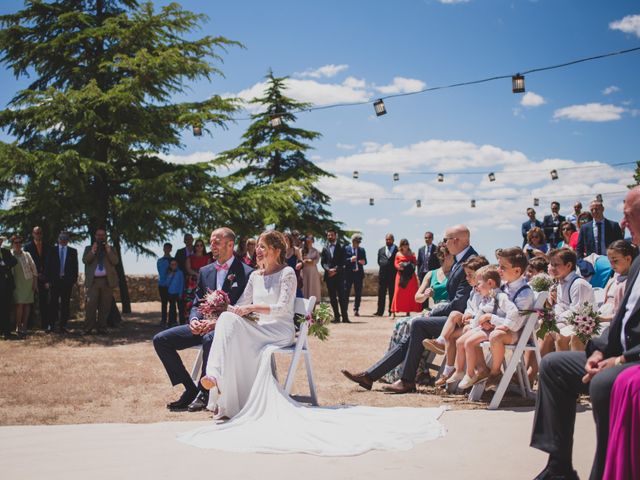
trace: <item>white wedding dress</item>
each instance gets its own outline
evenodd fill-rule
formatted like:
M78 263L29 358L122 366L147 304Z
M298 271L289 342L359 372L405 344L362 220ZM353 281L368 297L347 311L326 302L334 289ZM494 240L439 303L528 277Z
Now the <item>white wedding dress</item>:
M292 400L273 377L271 369L271 355L278 347L290 345L294 338L293 314L296 290L296 278L293 269L287 267L272 275L251 274L245 291L236 305L267 304L271 306L271 314L261 315L258 322L249 321L229 312L223 313L218 320L207 366L207 375L217 378L221 395L211 395L211 402L217 402L219 413L232 419L225 423L217 423L180 435L177 440L197 447L236 452L291 453L305 453L326 456L345 456L361 454L370 450L408 450L417 443L444 436L445 430L438 420L444 408L307 407Z

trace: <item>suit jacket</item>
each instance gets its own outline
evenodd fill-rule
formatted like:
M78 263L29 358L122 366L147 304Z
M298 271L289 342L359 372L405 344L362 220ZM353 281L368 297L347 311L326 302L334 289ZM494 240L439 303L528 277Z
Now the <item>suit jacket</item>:
M186 273L186 264L187 254L186 247L182 247L184 248L181 248L176 251L175 258L178 264L178 267L184 272L182 273Z
M34 261L37 270L39 275L44 274L46 263L46 259L50 248L43 244L42 247L42 255L38 254L38 250L33 240L24 245L24 250L28 252L31 256Z
M471 246L461 260L454 265L449 275L447 286L448 302L444 302L436 304L431 312L431 316L447 316L453 311L464 312L471 292L472 288L467 281L462 263L474 256L477 256L477 252Z
M85 285L88 289L92 286L96 269L98 265L98 256L92 252L92 248L90 245L85 248L82 261L85 265ZM112 247L109 253L105 251L104 260L104 266L108 283L111 288L116 288L118 285L118 277L115 267L119 261L118 257Z
M336 277L328 277L328 269L337 268L337 276L342 276L345 263L345 253L344 246L339 243L341 242L336 242L333 256L330 254L329 245L325 245L321 254L321 264L324 270L324 277L325 281L329 278L335 279Z
M551 245L552 248L555 248L558 242L562 240L560 225L565 221L565 217L560 214L555 222L552 215L545 215L543 222L543 228L547 242ZM554 228L556 229L554 232Z
M421 246L418 251L417 264L417 272L420 273L427 272L431 270L434 270L440 267L440 262L435 254L437 247L435 244L432 244L431 253L426 257L426 245Z
M389 249L393 249L391 256L389 257L386 256L386 246L379 249L378 252L378 258L377 262L379 266L379 278L380 280L384 279L395 278L397 271L395 267L395 258L397 254L398 250L397 246L395 244Z
M640 255L634 261L631 267L624 296L614 319L611 321L610 326L601 337L592 339L586 346L587 355L591 355L595 351L601 351L606 359L607 358L624 355L627 362L640 361L640 301L637 302L626 324L624 332L625 333L626 351L621 343L622 321L626 313L628 300L631 293L635 287L635 283L640 280L638 273L640 270Z
M524 248L524 246L527 242L527 235L528 233L531 229L531 222L532 221L528 220L524 222L523 222L521 227L521 231L523 239L523 243L522 245ZM535 227L537 227L543 229L543 223L536 219L535 222ZM545 231L545 235L546 237L546 233Z
M227 276L223 284L222 288L228 295L232 305L236 304L246 287L249 277L254 269L247 265L234 255L234 259L227 273ZM213 262L201 268L199 272L195 296L189 319L195 319L202 320L203 315L197 310L208 290L216 291L217 287L217 271Z
M8 280L11 274L11 270L17 263L17 259L11 254L10 249L0 248L0 301L6 300L13 295L13 289L9 289L9 285L14 286L12 281Z
M576 250L578 258L582 258L596 252L596 247L593 229L593 222L582 225L580 230ZM614 241L623 239L622 231L618 223L605 218L603 221L604 223L604 230L605 246L607 247ZM601 252L603 256L607 252Z
M344 270L346 276L358 276L356 277L364 276L364 265L357 263L358 267L358 270L354 272L355 264L351 262L351 257L357 254L357 261L364 260L366 266L367 262L366 252L364 248L360 247L354 248L351 244L344 247Z
M62 283L67 283L76 284L78 277L78 255L77 250L71 247L67 246L67 253L65 258L64 273L64 279L60 279L60 260L58 251L59 245L54 246L49 248L47 253L44 273L46 281L47 282L53 285L58 285Z

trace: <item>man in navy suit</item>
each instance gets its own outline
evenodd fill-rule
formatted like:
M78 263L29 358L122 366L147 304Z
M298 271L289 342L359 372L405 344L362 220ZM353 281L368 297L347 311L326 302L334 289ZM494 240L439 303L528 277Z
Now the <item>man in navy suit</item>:
M327 243L324 247L321 253L321 264L324 270L324 280L326 283L334 316L333 323L339 323L342 313L342 322L346 323L350 323L348 315L348 298L345 290L344 277L345 254L344 247L337 239L336 232L330 228L327 232Z
M209 352L213 341L215 321L204 319L198 308L208 290L222 290L227 293L232 305L236 303L245 289L249 277L253 269L234 256L235 233L230 229L225 227L214 230L211 234L210 241L212 255L217 259L214 263L205 266L200 269L195 299L189 318L189 324L173 327L157 334L153 339L155 349L166 370L172 385L182 384L185 389L179 400L168 403L167 408L173 411L198 411L204 409L208 402L208 392L200 383L194 384L177 351L196 346L202 345L203 361L201 376L205 375Z
M424 235L425 245L419 248L417 262L417 271L420 284L421 284L428 271L437 269L441 266L436 254L437 247L433 244L434 234L428 230Z
M619 308L607 331L587 343L585 352L553 352L544 357L540 366L538 393L531 442L531 446L549 454L547 466L536 478L537 480L552 479L578 479L577 475L572 466L572 451L574 426L576 415L576 401L579 394L589 393L596 427L597 443L596 452L590 478L599 480L603 476L608 442L611 389L618 375L627 368L640 365L640 257L636 257L629 272L625 293ZM629 229L635 244L640 243L640 187L636 187L627 194L624 211L623 225Z
M584 224L580 229L576 252L579 258L583 258L593 253L600 255L606 255L606 248L614 241L623 239L622 231L619 224L613 221L604 218L604 207L601 201L593 200L590 205L590 211L594 221Z
M565 221L565 217L559 214L560 204L556 201L551 202L551 214L544 217L543 222L543 227L544 233L550 248L556 248L557 244L563 239L560 229L560 225Z
M395 287L395 279L397 271L395 267L395 259L398 249L394 242L394 236L389 232L385 237L385 245L378 250L378 255L377 262L379 266L378 284L378 305L374 316L383 316L385 308L385 300L388 290L389 303L388 307L389 315L391 315L391 308Z
M364 277L364 267L367 263L366 252L364 248L360 247L363 237L359 234L354 234L351 239L353 244L345 246L345 262L344 266L345 278L345 295L348 303L348 299L353 285L355 291L354 308L354 315L359 317L359 309L361 302L362 292Z
M449 314L453 311L463 312L472 289L468 282L461 264L478 253L470 246L470 233L468 228L462 224L447 229L443 240L451 254L455 256L456 262L449 275L447 287L448 301L436 304L429 317L414 318L411 324L410 335L401 343L386 353L379 361L364 372L354 374L346 370L341 371L348 378L364 388L370 390L374 381L379 379L398 365L402 364L401 379L384 389L399 394L415 391L415 379L420 359L424 350L422 341L427 338L435 338L440 334Z
M522 224L521 228L521 232L523 239L522 247L524 247L527 242L527 235L530 230L536 227L543 229L543 223L536 219L536 211L532 208L527 208L527 215L529 219Z
M48 324L45 330L49 333L54 330L56 322L59 320L59 331L62 333L67 333L66 326L69 319L69 305L73 286L77 283L78 275L78 257L77 250L68 246L70 237L68 232L64 232L59 233L57 245L51 248L47 255L44 273L46 282L44 287L49 289L49 311L47 317Z

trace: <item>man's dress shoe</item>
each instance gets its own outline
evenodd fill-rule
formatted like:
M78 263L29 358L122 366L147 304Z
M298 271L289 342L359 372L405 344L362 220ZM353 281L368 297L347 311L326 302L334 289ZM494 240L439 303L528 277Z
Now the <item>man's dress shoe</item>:
M185 391L177 401L171 402L167 404L167 408L172 411L185 411L194 400L198 394L198 391Z
M207 407L208 401L208 397L204 392L199 392L195 399L188 405L187 410L190 412L195 412L203 410Z
M341 372L345 377L352 381L356 383L367 390L371 390L373 384L373 380L364 372L353 374L348 371L343 369Z
M397 394L401 394L415 392L416 388L415 383L406 382L401 379L392 384L384 387L383 389L386 391Z

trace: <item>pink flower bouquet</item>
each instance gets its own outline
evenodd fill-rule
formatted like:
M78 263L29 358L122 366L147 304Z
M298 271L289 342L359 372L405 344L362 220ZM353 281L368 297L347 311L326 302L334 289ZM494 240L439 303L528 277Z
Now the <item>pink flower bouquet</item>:
M213 291L207 288L207 292L204 297L198 308L198 310L206 320L212 320L217 319L222 312L226 311L230 303L229 297L227 293L221 290L217 290Z

